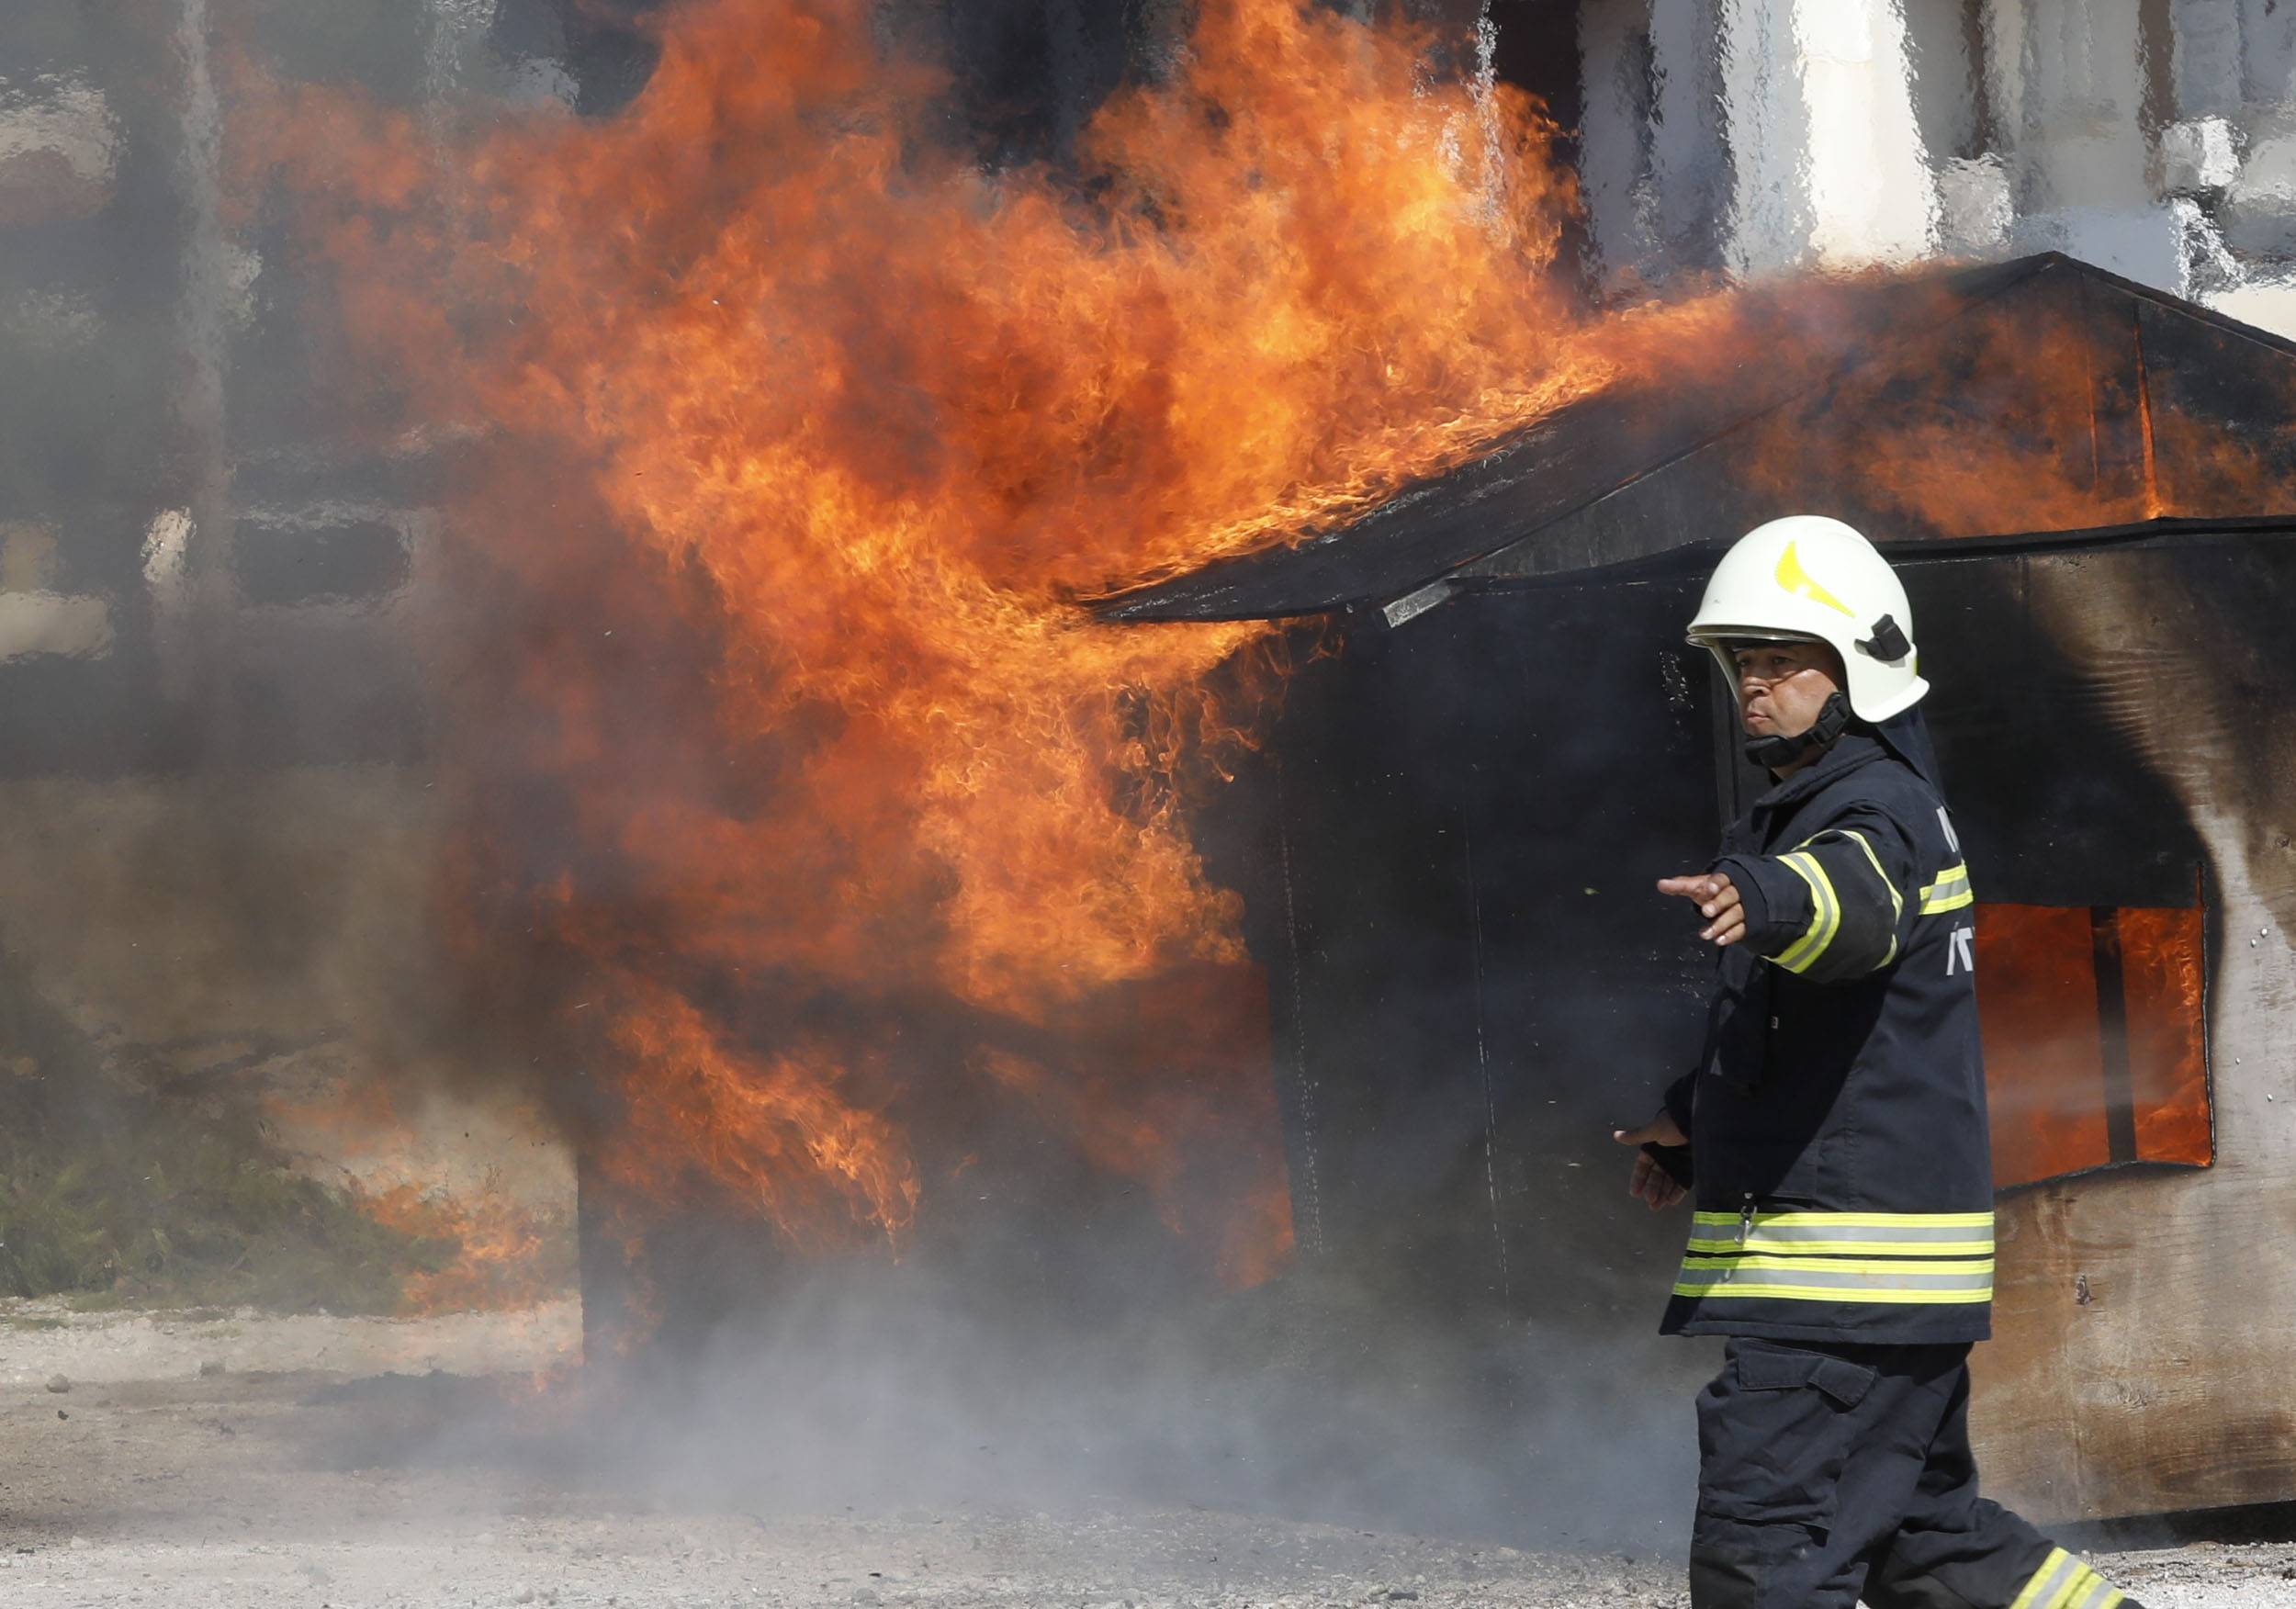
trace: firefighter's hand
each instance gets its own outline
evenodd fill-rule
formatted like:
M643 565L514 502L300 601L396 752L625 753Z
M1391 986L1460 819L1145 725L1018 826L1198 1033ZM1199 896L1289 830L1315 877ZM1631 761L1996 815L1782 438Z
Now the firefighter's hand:
M1651 1210L1660 1210L1680 1202L1687 1192L1651 1158L1638 1150L1630 1172L1629 1193L1644 1200ZM1664 1146L1681 1146L1689 1142L1671 1116L1661 1110L1650 1122L1638 1129L1614 1131L1614 1141L1638 1148L1647 1142Z
M1700 938L1724 948L1745 937L1746 920L1741 896L1727 874L1706 873L1661 879L1656 886L1663 894L1688 897L1697 904L1701 916L1708 919L1708 925L1700 931Z

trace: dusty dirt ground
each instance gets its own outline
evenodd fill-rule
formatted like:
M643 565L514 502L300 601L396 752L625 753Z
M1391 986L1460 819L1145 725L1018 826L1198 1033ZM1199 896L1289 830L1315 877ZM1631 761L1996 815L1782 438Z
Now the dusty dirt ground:
M0 1347L0 1605L309 1605L318 1609L525 1604L638 1606L768 1604L804 1609L1052 1605L1071 1609L1440 1609L1687 1604L1679 1562L1664 1547L1645 1557L1556 1553L1189 1508L1110 1508L1087 1498L1058 1513L955 1504L888 1513L795 1513L665 1506L616 1485L615 1471L558 1462L580 1439L558 1434L579 1394L534 1373L563 1360L571 1333L564 1314L482 1322L265 1321L246 1314L92 1319L16 1308ZM2296 1545L2279 1541L2167 1544L2092 1556L2149 1605L2296 1605ZM479 1421L519 1428L487 1452L456 1451L455 1427ZM474 1373L405 1373L450 1357Z
M224 1373L321 1371L346 1378L439 1372L467 1376L538 1373L570 1364L580 1355L581 1318L579 1300L570 1298L516 1313L456 1313L424 1319L393 1320L315 1314L260 1314L250 1309L80 1313L60 1300L0 1301L0 1387L42 1385L57 1375L80 1383L163 1380Z

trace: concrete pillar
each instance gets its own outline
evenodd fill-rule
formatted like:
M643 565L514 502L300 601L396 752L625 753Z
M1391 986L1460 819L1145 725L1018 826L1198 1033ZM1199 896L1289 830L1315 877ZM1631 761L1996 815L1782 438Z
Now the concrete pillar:
M2296 264L2296 7L2263 5L2259 0L2238 0L2242 104L2240 124L2245 148L2225 195L2220 219L2232 249L2279 269Z
M2244 101L2241 6L2223 0L2170 0L2170 17L2174 39L2172 78L2178 118L2237 116Z
M1583 73L1581 180L1588 205L1591 232L1607 285L1660 281L1671 272L1721 266L1720 231L1732 189L1732 169L1723 132L1717 0L1589 0L1579 15Z
M172 703L191 703L212 667L201 663L199 621L226 613L231 601L231 467L227 431L226 386L236 264L222 219L220 171L223 117L210 65L210 22L207 0L179 0L173 39L178 73L178 137L174 178L183 207L182 281L175 310L176 337L182 358L174 407L183 441L188 507L174 546L173 584L153 591L155 645L162 696ZM208 700L210 719L221 705Z
M1719 43L1721 0L1651 0L1650 35L1654 85L1651 165L1653 229L1675 264L1697 269L1720 264L1719 227L1729 202L1733 173L1727 148Z
M1798 18L1805 52L1803 72L1811 147L1812 249L1817 260L1830 266L1909 262L1928 253L1934 244L1938 217L1936 188L1913 105L1913 68L1902 7L1892 0L1800 0Z
M2242 28L2239 5L2221 0L2165 0L2168 25L2170 101L2167 120L2156 135L2159 188L2164 195L2190 197L2221 194L2238 174L2240 149L2245 144Z
M1726 255L1732 272L1748 278L1790 267L1805 258L1812 230L1808 188L1810 133L1800 79L1801 50L1794 29L1795 0L1726 0L1723 14L1723 80L1728 137L1735 170Z
M2220 0L2220 8L2228 11L2237 8L2242 67L2242 94L2245 101L2262 105L2296 100L2296 9L2281 0Z
M2189 288L2189 219L2155 194L2156 166L2148 119L2165 113L2174 73L2153 73L2147 10L2159 0L1986 0L1989 92L2019 214L2016 244L2022 251L2053 248L2175 294ZM2174 40L2172 27L2152 30L2159 39Z
M1983 7L1958 0L1905 0L1904 9L1916 121L1938 186L1938 247L1948 255L1986 259L2009 252L2015 215L2009 173L2001 156L1986 71Z
M1650 242L1640 214L1640 201L1650 163L1651 111L1648 0L1585 0L1579 16L1579 43L1582 77L1580 176L1599 281L1615 288L1646 272Z
M1961 0L1903 0L1902 6L1914 115L1923 146L1933 164L1978 157L1987 149L1991 129L1978 76L1971 9Z
M1939 219L1938 190L1914 109L1910 45L1900 0L1725 0L1721 14L1725 122L1736 174L1725 255L1732 271L1748 277L1805 263L1839 268L1916 260L1935 248Z
M2152 200L2147 179L2147 147L2141 121L2144 93L2137 0L2025 0L2009 38L1998 41L2005 57L2013 53L2019 68L2015 96L2001 103L2024 171L2021 200L2030 211L2077 208L2144 206Z

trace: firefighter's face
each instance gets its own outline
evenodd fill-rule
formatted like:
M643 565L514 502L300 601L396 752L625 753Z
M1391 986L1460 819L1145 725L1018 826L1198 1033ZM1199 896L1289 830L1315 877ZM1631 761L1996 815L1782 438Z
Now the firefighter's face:
M1762 737L1796 737L1815 725L1829 697L1842 686L1840 658L1828 644L1788 642L1748 644L1734 650L1741 722L1749 736Z

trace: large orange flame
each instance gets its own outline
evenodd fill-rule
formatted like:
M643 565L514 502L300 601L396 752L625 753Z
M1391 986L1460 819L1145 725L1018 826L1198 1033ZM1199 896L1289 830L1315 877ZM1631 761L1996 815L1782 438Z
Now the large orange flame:
M660 65L634 107L604 122L539 111L447 129L320 93L275 97L241 129L249 191L282 172L336 287L352 366L402 386L423 429L472 442L450 518L473 667L445 695L453 749L477 782L465 893L486 948L540 930L582 981L558 1009L594 1015L612 1119L602 1165L658 1198L703 1180L805 1239L851 1222L898 1232L929 1184L900 1113L917 1078L965 1075L1034 1108L1099 1163L1145 1177L1184 1230L1192 1149L1223 1128L1256 1135L1218 1256L1241 1279L1270 1267L1289 1237L1266 1078L1182 1035L1197 1062L1107 1056L1089 1000L1243 965L1235 898L1210 883L1181 816L1192 768L1243 737L1264 689L1252 624L1097 630L1074 599L1270 540L1606 383L1637 347L1630 322L1591 341L1548 274L1571 197L1536 107L1507 86L1431 75L1425 39L1282 0L1209 0L1173 77L1118 93L1085 131L1075 171L986 171L929 137L941 77L872 43L868 0L690 0L662 22ZM957 1022L940 1051L896 1042L923 1001Z

